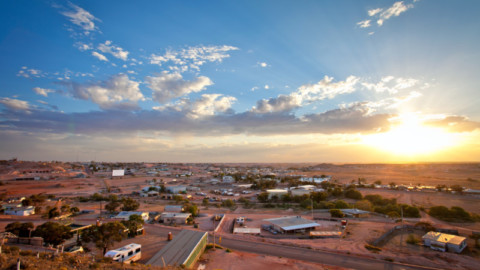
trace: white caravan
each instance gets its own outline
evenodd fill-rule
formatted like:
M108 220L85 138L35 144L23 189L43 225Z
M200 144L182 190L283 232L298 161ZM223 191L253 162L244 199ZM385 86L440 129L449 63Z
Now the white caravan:
M128 245L127 245L118 249L108 251L105 255L105 257L110 257L115 261L124 263L128 263L136 261L140 259L141 257L141 246L142 245L133 243Z

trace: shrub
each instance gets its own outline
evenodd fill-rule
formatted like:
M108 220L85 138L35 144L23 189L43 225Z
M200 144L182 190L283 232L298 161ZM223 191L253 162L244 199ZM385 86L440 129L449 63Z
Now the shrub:
M374 252L380 252L382 249L379 247L374 246L369 244L365 244L366 245L364 247L368 250Z
M419 243L419 239L413 234L409 234L407 238L406 243L410 244L415 245Z
M330 211L331 217L336 217L341 218L345 216L343 212L339 209L331 209Z

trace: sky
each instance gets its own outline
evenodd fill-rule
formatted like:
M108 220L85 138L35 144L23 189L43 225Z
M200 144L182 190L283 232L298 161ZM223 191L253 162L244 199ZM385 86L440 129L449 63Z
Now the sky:
M475 0L335 1L259 1L255 0L235 1L36 1L0 1L0 159L84 161L207 162L331 162L335 163L476 162L480 160L480 16L480 2Z

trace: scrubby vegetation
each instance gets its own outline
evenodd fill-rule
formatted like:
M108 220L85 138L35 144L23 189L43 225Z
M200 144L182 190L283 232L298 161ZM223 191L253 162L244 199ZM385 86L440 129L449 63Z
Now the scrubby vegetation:
M463 209L463 208L456 206L451 207L450 209L444 206L434 206L433 208L432 206L428 212L429 216L430 215L441 220L452 222L471 222L480 220L480 216L473 214L473 215Z

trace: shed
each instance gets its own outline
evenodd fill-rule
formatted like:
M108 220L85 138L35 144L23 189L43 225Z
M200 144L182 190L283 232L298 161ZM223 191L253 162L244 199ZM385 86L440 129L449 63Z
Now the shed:
M182 205L166 205L164 209L165 212L171 212L180 213L184 211L184 209Z
M274 230L283 233L289 233L302 232L306 231L315 230L315 228L321 225L311 220L305 219L299 216L291 216L289 217L283 217L279 218L265 219L265 221L272 223Z
M173 266L184 267L188 269L192 268L195 263L203 253L208 241L208 236L207 232L194 231L190 230L182 230L177 236L162 249L153 256L146 264L154 266Z
M162 223L169 224L185 224L187 223L187 219L191 216L191 213L177 213L167 212L163 212L160 217L159 221Z

